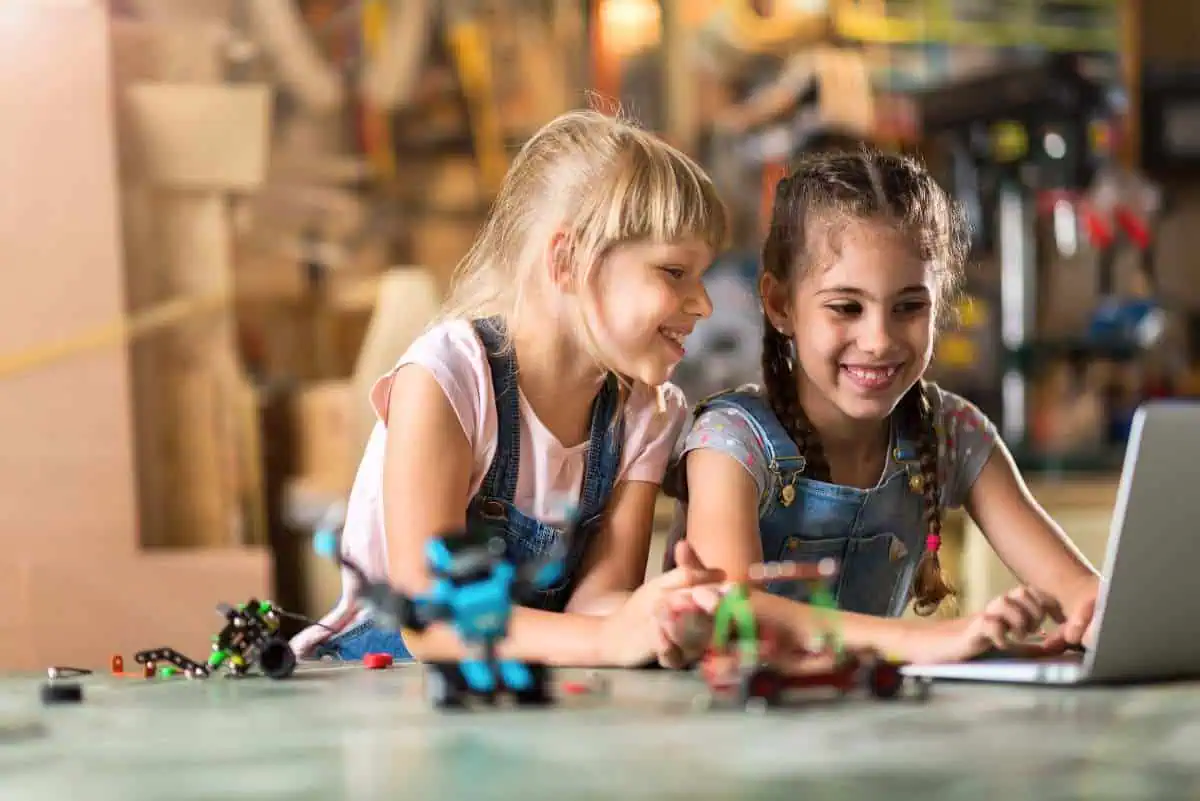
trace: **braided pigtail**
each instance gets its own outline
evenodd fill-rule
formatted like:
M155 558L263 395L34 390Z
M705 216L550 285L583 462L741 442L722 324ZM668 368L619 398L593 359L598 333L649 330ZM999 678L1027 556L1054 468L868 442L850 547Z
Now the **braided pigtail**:
M917 455L919 473L913 477L913 489L922 493L924 501L925 547L915 571L912 590L915 611L918 615L927 616L935 612L944 600L957 594L948 582L941 566L939 554L941 543L941 520L938 460L938 441L926 382L922 380L916 383L902 401L909 431L916 431Z
M768 402L782 425L796 444L805 461L804 474L818 480L828 480L829 467L817 433L808 420L800 403L798 382L789 337L774 327L764 309L762 363L762 376ZM803 249L806 221L803 210L809 200L805 183L794 175L781 180L776 187L772 220L762 249L762 265L764 272L773 275L782 286L791 284L798 251Z
M792 417L798 404L798 395L795 383L789 351L789 341L787 337L772 326L771 321L764 316L764 329L762 347L762 375L767 397L773 411L785 426Z
M798 386L790 353L790 341L785 335L775 329L768 320L764 320L763 352L762 361L764 388L772 410L793 440L805 461L804 474L818 480L827 480L829 469L819 437L807 419L799 399Z

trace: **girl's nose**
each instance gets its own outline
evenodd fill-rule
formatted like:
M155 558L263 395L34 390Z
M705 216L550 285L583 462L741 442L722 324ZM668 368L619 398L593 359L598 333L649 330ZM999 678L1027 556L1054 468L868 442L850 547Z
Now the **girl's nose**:
M870 315L864 319L856 337L858 347L866 353L877 355L883 355L891 349L893 341L892 333L885 317L881 315Z
M706 288L702 282L698 286L698 290L690 294L684 309L686 313L702 318L707 318L712 314L713 306Z

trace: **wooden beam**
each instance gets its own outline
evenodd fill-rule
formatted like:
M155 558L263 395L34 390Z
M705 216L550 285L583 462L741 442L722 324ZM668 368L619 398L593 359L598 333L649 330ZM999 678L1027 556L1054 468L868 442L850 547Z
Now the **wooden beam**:
M1144 56L1142 0L1120 0L1120 25L1123 40L1120 52L1122 80L1126 88L1128 105L1119 155L1124 166L1128 169L1138 169L1141 161L1141 125L1142 75Z

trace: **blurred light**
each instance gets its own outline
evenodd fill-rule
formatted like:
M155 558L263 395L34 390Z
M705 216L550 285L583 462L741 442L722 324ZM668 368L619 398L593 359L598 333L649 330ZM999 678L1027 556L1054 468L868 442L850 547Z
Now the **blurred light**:
M1060 254L1066 257L1074 256L1078 249L1078 228L1074 206L1066 200L1061 199L1056 201L1053 210L1053 224L1057 248Z
M660 22L661 10L657 0L604 0L599 12L603 40L611 54L619 58L628 56L657 44L661 36Z
M776 0L775 4L778 8L777 13L788 11L805 13L810 14L820 14L829 12L829 0Z
M1062 135L1056 132L1050 132L1045 135L1043 145L1048 156L1053 159L1062 159L1066 154L1066 143Z

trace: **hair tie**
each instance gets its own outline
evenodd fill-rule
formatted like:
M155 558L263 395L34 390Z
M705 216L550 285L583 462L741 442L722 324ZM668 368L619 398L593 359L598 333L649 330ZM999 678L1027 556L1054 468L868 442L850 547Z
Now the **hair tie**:
M939 534L929 534L926 538L926 551L935 552L939 550L941 542L941 538Z

